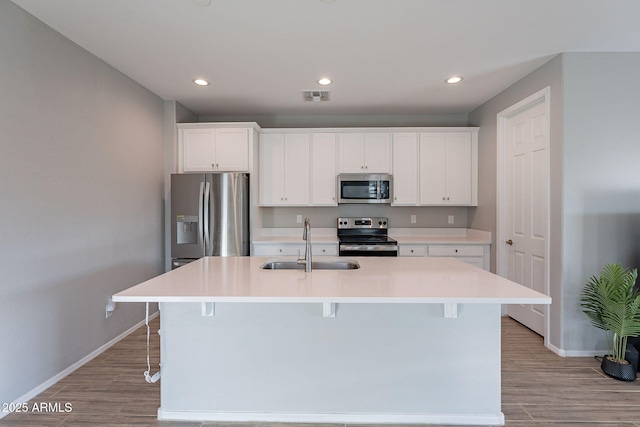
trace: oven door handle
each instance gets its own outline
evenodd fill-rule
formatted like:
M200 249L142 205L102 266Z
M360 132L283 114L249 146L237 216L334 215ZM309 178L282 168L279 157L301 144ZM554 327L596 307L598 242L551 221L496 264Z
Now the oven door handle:
M398 251L398 245L377 245L373 246L365 245L356 245L340 244L339 250L344 251Z

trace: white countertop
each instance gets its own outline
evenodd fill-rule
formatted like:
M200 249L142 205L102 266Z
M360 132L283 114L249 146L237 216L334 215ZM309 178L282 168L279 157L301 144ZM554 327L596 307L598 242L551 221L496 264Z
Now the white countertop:
M275 303L291 302L302 303L318 302L327 303L496 303L551 304L551 298L491 273L452 258L404 257L316 257L320 261L355 259L362 268L354 270L315 270L311 273L295 270L264 270L259 267L268 260L294 260L296 257L206 257L137 285L114 295L113 300L119 302L268 302Z

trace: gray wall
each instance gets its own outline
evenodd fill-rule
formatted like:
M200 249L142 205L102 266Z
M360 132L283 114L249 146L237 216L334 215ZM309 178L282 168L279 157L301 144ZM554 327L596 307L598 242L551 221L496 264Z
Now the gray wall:
M562 55L556 57L470 113L469 118L469 126L479 126L479 169L478 207L469 212L469 227L491 231L494 240L491 249L491 271L496 271L496 243L497 224L496 220L497 162L497 114L549 85L551 93L550 123L551 131L550 155L551 181L550 209L551 213L550 234L549 238L551 249L550 259L551 295L553 302L549 310L551 328L549 342L557 347L561 340L561 309L562 291L560 277L562 266L561 250L562 220L561 216L562 204L562 188L558 183L562 182L563 106Z
M306 115L274 115L226 116L200 116L200 122L256 122L263 128L298 128L331 127L383 127L406 126L410 127L433 126L467 126L467 114L431 115Z
M45 382L143 319L143 304L119 304L111 319L105 319L105 305L112 294L156 275L162 270L163 118L162 100L21 10L11 2L2 0L0 4L0 185L0 365L0 402L11 402Z
M604 262L619 262L632 267L639 267L640 223L640 148L635 123L640 112L640 84L628 77L640 73L640 53L567 53L558 56L469 114L469 126L481 126L479 137L479 207L469 214L470 227L496 231L496 114L548 85L551 89L551 136L550 159L551 163L550 228L550 284L553 303L550 309L550 344L571 354L606 349L603 333L590 326L579 306L579 296L584 284L591 275L598 274Z
M363 216L384 217L389 218L389 226L393 228L412 228L416 227L423 228L467 228L467 207L393 207L386 205L379 206L373 205L358 205L341 205L337 207L310 207L304 208L286 207L261 208L264 227L287 228L303 227L296 223L296 216L309 217L313 227L332 228L337 227L336 218L341 217ZM448 224L448 215L454 215L454 224ZM416 224L411 224L410 219L411 215L416 215Z
M638 267L638 246L640 242L640 141L637 124L640 113L640 83L633 77L640 74L640 53L563 54L564 96L564 132L563 181L558 183L563 186L562 281L563 293L562 309L563 315L563 349L594 349L596 338L602 338L602 332L589 326L585 316L579 310L578 301L583 285L591 275L598 274L604 263L619 262L626 266Z

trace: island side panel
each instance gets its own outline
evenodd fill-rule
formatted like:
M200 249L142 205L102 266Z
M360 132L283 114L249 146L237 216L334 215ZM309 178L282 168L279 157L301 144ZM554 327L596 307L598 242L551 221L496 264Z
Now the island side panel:
M315 303L215 303L215 316L203 317L201 303L161 303L161 418L216 420L292 420L286 415L297 415L296 421L356 421L389 420L388 416L411 416L414 421L433 422L439 416L475 419L480 425L483 415L494 421L501 416L500 389L500 304L459 304L457 318L443 318L443 304L338 304L337 317L322 318L322 305Z

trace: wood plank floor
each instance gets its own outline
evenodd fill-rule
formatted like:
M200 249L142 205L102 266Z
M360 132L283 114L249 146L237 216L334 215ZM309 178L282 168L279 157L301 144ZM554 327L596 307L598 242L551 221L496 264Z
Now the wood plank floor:
M545 348L540 337L511 319L503 317L502 348L502 408L509 427L554 426L594 426L605 427L640 426L640 380L632 383L616 381L605 376L594 358L561 358ZM278 424L161 422L156 420L156 412L159 405L159 385L145 383L142 373L146 368L145 344L147 329L143 327L39 395L28 404L28 413L13 413L0 420L0 426L181 426L284 427ZM152 373L158 368L159 336L152 332ZM33 405L52 404L49 409L62 409L55 413L33 412ZM158 318L152 321L152 331L157 331L159 324ZM71 412L63 412L65 403L71 403ZM336 425L313 425L313 427L339 427ZM288 423L285 427L298 427Z

